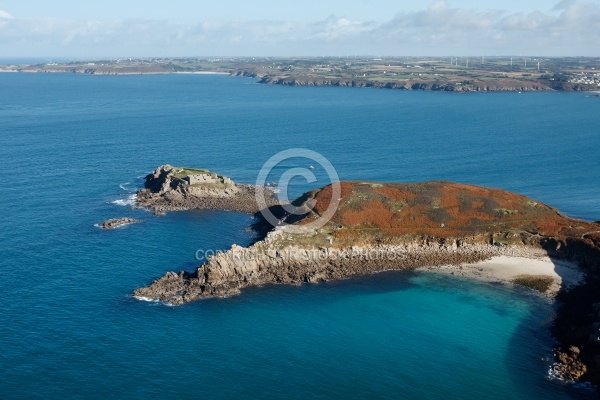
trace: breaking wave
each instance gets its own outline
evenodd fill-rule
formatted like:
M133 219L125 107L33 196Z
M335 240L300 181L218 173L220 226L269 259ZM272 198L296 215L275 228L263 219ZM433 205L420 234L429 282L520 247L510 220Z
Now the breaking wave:
M135 206L137 194L130 194L124 199L119 199L112 201L111 200L111 204L115 204L121 206Z

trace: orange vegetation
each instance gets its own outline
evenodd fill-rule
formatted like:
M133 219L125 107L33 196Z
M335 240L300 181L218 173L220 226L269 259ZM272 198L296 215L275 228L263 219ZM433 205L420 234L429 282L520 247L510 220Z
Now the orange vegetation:
M318 194L315 198L316 202L313 208L314 211L320 215L322 215L327 209L332 199L332 185L327 185L318 191ZM342 199L347 197L351 194L353 189L355 188L355 184L351 182L340 182L341 194Z
M359 210L353 210L351 209L342 214L341 218L343 225L347 226L368 225L379 228L391 228L395 225L395 221L393 221L394 215L390 208L383 203L379 201L372 200L372 201L365 202Z
M580 236L585 233L598 230L598 224L572 220L562 215L552 208L534 201L524 196L502 190L440 181L434 181L417 184L380 184L365 182L341 182L342 192L339 206L329 226L336 228L336 236L352 237L357 233L379 235L424 235L442 237L471 235L482 233L511 232L526 232L548 236ZM308 195L314 199L315 205L314 210L320 215L325 211L330 202L332 193L331 186L327 186ZM318 217L314 214L310 219Z

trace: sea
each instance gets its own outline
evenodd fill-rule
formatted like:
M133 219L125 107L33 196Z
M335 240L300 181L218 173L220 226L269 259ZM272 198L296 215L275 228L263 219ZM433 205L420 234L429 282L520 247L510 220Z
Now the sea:
M211 169L242 183L253 184L266 161L289 148L318 152L334 168L339 179L411 182L446 180L500 188L527 195L572 217L592 221L600 219L600 100L585 93L478 93L464 94L373 89L269 86L258 84L255 79L215 75L86 76L71 74L0 74L0 399L166 399L195 398L218 399L258 398L263 399L581 399L595 396L587 385L574 385L551 377L553 303L525 289L424 272L397 271L327 283L292 286L270 285L244 290L238 296L203 300L176 308L132 298L132 291L169 271L194 270L208 251L227 250L232 244L247 245L256 239L250 214L220 211L171 212L161 218L134 206L135 191L143 186L144 176L162 164ZM269 184L288 171L305 171L289 180L289 198L329 183L331 168L312 158L291 156L269 171ZM97 227L102 220L128 215L142 222L109 231Z

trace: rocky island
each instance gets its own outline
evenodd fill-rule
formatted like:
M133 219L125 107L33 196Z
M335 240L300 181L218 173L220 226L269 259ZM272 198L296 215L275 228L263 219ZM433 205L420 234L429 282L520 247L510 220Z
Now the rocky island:
M169 272L146 287L135 290L134 297L177 305L209 297L234 295L246 287L277 283L296 284L325 281L389 270L425 268L442 270L450 265L465 266L495 257L512 257L568 259L577 263L588 275L586 282L571 290L560 290L558 297L562 302L553 332L557 340L554 375L571 380L585 380L600 383L600 302L597 273L600 269L600 224L568 218L553 208L521 195L501 190L441 181L407 184L345 181L340 183L341 191L338 207L330 220L318 229L310 224L323 215L334 193L331 185L305 193L291 204L307 211L302 215L280 214L281 225L270 229L263 238L248 247L234 246L229 250L209 258L193 272ZM183 174L162 166L147 178L149 204L164 208L163 201L175 208L182 207L181 198L191 195L175 179L170 181L163 177ZM545 291L554 284L558 290L567 286L556 275L536 274L526 270L526 274L512 276L511 281ZM222 204L231 209L252 212L252 207L233 205L238 192L232 190ZM219 184L227 186L233 183L224 180ZM279 207L274 200L271 209ZM174 190L177 194L163 197ZM217 207L221 203L207 203Z
M229 178L207 170L190 168L175 167L166 164L159 167L145 178L145 188L137 192L136 205L150 209L159 215L167 211L202 209L224 210L251 213L259 211L255 198L257 189L263 193L268 206L274 206L279 204L273 191L268 188L239 184L235 183Z
M109 219L102 222L99 226L103 228L104 229L114 229L122 226L131 224L140 223L141 221L128 217L125 217L121 218Z

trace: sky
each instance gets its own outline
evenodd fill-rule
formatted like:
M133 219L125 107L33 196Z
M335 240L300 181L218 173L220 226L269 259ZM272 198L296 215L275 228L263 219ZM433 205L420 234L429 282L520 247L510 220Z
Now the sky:
M574 56L598 56L600 51L600 0L427 0L423 1L389 0L316 0L292 1L256 0L252 1L108 0L89 2L70 0L0 0L0 58L35 57L93 58L110 57L147 57L290 56L336 56L359 55L394 56L468 56L491 55Z

